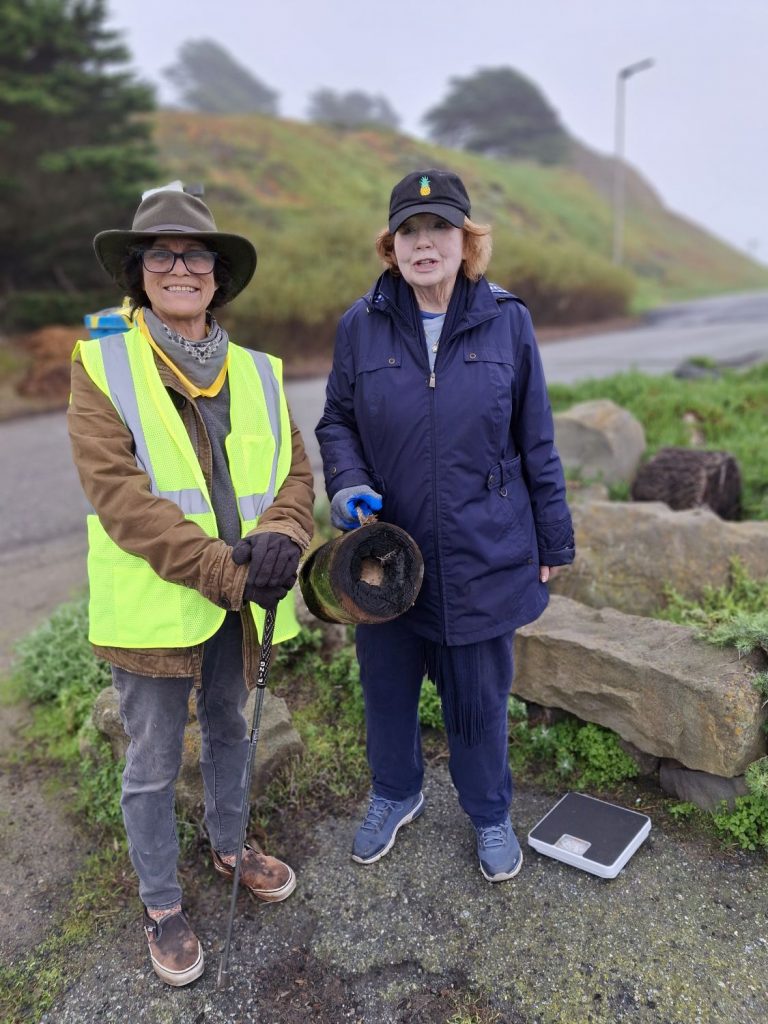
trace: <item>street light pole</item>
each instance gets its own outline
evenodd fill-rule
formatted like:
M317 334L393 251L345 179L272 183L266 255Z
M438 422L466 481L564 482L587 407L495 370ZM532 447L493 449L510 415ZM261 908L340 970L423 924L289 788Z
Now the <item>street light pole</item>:
M618 265L622 264L623 252L624 213L625 203L624 152L625 92L625 83L632 75L651 68L655 62L651 59L647 59L622 68L617 74L615 110L615 130L613 192L613 262Z

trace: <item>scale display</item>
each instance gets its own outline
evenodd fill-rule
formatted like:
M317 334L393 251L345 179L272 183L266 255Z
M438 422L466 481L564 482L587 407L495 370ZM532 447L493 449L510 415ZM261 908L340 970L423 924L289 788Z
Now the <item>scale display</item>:
M528 835L528 844L540 853L604 878L613 878L619 873L650 832L651 822L649 816L582 794L569 792L537 824Z

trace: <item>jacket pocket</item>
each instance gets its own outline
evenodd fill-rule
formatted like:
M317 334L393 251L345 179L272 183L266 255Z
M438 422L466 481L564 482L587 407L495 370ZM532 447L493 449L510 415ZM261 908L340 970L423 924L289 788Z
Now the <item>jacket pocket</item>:
M369 424L386 414L388 405L398 396L402 359L402 351L399 342L380 346L370 347L360 354L356 370L355 383L355 413L358 425Z
M533 564L536 559L536 537L529 492L522 473L521 459L519 455L511 459L501 461L489 469L486 479L490 505L489 511L495 534L512 565Z
M473 406L477 411L486 410L489 429L502 430L502 436L507 433L506 426L511 422L515 375L511 346L493 337L470 337L463 339L463 355L466 385L472 396Z
M512 345L508 343L508 339L501 339L490 334L486 337L473 336L470 332L463 340L463 354L465 363L496 363L510 367L510 372L513 365Z
M275 448L275 440L271 433L231 435L226 438L225 443L230 470L233 477L245 481L253 493L265 493L269 487Z

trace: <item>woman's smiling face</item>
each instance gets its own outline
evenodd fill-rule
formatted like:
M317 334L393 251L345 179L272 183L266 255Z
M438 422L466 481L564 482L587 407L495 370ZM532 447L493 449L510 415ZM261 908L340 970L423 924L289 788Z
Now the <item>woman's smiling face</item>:
M420 213L409 218L399 227L394 236L394 251L399 270L405 280L415 290L420 307L424 301L426 308L435 305L447 307L463 257L463 231L437 215L429 213Z
M190 273L182 260L176 260L172 269L159 274L143 269L143 286L153 311L165 324L191 340L200 340L206 336L206 312L212 300L217 287L213 270L207 274ZM176 253L186 253L192 250L205 250L205 245L198 240L174 236L158 236L151 244L151 249L164 249Z

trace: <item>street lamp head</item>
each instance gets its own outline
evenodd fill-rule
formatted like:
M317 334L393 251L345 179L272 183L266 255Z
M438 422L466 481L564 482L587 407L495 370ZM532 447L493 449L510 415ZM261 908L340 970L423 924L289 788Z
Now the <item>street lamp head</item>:
M654 59L648 58L623 68L618 73L618 77L625 80L635 74L648 69L654 66Z

